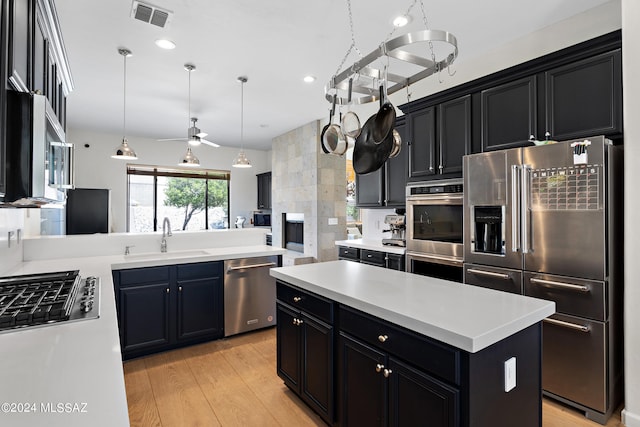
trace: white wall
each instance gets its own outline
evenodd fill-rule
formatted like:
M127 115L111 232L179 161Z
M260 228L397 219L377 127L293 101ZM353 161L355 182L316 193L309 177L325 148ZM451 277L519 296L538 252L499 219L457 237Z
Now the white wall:
M126 170L127 161L110 158L121 141L121 135L104 134L76 129L69 129L67 133L67 141L75 144L75 172L76 186L82 188L111 188L112 232L126 232L127 187ZM233 161L240 149L223 147L215 148L203 145L193 149L194 154L198 157L203 168L225 170L231 171L230 192L230 223L233 224L236 216L244 216L249 219L252 211L257 208L257 185L256 174L271 170L271 151L245 150L247 156L254 167L245 169L231 167ZM176 141L160 142L152 139L129 137L129 145L135 149L139 159L130 163L175 167L186 152L186 142Z
M17 239L18 230L23 234L24 230L23 209L18 209L2 208L0 211L0 276L9 275L12 269L19 265L22 261L23 257L23 249L22 234L20 244ZM11 240L9 241L9 232L13 233Z
M625 284L625 322L625 408L622 415L624 424L628 427L640 427L640 335L638 331L640 327L640 311L637 307L640 303L640 289L638 285L640 273L637 256L640 251L640 226L639 219L640 202L635 185L640 181L640 172L637 167L640 162L640 124L638 120L640 116L640 80L640 28L637 21L640 16L640 2L636 0L622 0L623 73L624 101L625 165Z

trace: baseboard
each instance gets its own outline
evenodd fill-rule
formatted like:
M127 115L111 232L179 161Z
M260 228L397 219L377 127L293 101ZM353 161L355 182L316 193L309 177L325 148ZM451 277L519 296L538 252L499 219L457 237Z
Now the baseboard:
M621 414L622 422L626 427L640 427L640 415L632 413L625 409L623 409Z

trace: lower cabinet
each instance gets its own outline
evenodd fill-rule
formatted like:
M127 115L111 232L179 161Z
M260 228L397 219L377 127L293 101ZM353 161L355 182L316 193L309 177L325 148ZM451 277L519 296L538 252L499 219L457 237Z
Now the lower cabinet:
M328 301L299 290L287 287L278 281L277 324L277 373L289 387L329 424L333 423L334 415L333 402L334 396L333 375L334 339L332 303ZM315 316L325 317L324 321Z
M278 280L277 372L288 387L329 424L344 427L353 426L506 427L538 427L542 424L541 381L541 323L533 325L475 353L470 353L361 311ZM516 357L516 387L505 393L504 361Z
M401 271L405 271L405 256L402 254L396 254L366 249L362 249L344 246L338 246L338 260L347 260L381 267Z
M222 337L224 332L223 325L223 261L121 270L113 271L121 346L124 359L141 356L191 343Z

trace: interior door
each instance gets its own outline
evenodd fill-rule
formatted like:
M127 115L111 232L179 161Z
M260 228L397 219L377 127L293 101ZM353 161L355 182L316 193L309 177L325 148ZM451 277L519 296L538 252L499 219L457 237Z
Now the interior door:
M525 270L600 280L604 280L606 272L606 227L605 190L604 137L588 138L591 143L586 149L586 164L574 163L574 151L569 142L523 149L524 176L528 188L523 199L524 221L523 245L525 249Z

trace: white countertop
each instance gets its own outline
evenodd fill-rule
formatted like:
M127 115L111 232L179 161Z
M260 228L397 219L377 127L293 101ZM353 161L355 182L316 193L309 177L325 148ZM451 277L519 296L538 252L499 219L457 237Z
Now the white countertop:
M469 352L477 352L542 320L555 312L554 302L418 275L347 261L332 261L320 263L277 268L271 270L271 275L283 281L417 332Z
M345 246L349 247L373 250L389 253L404 255L406 252L406 248L397 246L387 245L383 245L381 240L355 239L345 240L335 241L335 246Z
M20 412L5 412L6 404L0 412L0 425L13 427L42 425L73 427L113 427L128 426L129 422L111 270L117 269L181 263L209 261L245 257L283 254L284 250L263 245L207 249L200 251L177 251L166 254L142 254L137 258L120 255L81 257L23 262L6 275L14 275L72 270L79 270L83 277L91 275L101 277L100 315L98 319L75 322L64 322L49 326L0 334L0 404L15 403L12 409ZM48 405L56 409L60 403L63 413L45 413L41 410ZM83 412L64 413L67 408ZM25 413L25 404L29 404L30 413Z

